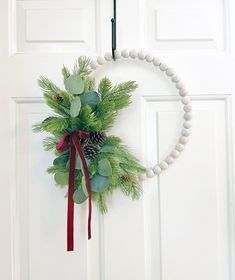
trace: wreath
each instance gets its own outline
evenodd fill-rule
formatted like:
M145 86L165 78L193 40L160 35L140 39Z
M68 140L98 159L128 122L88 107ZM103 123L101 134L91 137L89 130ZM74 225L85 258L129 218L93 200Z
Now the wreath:
M184 111L184 120L181 135L176 145L166 158L152 168L145 169L131 153L119 137L110 135L108 133L120 111L131 103L131 94L137 87L136 81L129 81L112 85L111 81L106 77L101 80L97 86L91 73L104 64L112 60L111 54L107 54L103 57L98 57L95 62L85 57L79 57L72 71L63 65L62 72L65 89L61 89L48 79L42 76L38 81L47 105L55 112L40 123L34 125L33 130L38 133L42 131L51 134L44 139L44 147L47 151L54 150L55 158L52 165L47 169L48 173L53 174L56 184L60 187L68 187L67 243L67 250L71 251L74 247L73 233L74 213L74 203L80 204L88 200L88 239L91 239L91 227L92 201L96 203L101 213L107 213L106 199L116 188L120 188L123 193L137 200L141 194L139 179L143 180L148 177L152 177L159 174L175 161L183 150L188 140L190 133L192 114L192 109L188 93L183 84L173 70L157 58L143 52L134 50L129 51L125 49L121 52L116 51L115 55L116 59L125 58L138 59L152 64L157 67L170 78L179 92Z

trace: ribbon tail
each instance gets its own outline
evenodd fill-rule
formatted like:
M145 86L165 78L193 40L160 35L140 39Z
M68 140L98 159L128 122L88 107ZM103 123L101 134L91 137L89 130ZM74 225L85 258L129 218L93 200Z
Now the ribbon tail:
M86 162L85 157L82 150L80 142L76 135L73 135L72 141L81 159L82 163L82 165L85 177L87 191L88 193L88 240L91 239L91 226L92 208L92 195L90 183L89 174L88 168Z
M69 177L68 196L68 201L67 220L67 251L73 251L74 249L74 203L73 196L75 189L75 174L76 154L76 150L74 145L71 141L70 148L69 168Z

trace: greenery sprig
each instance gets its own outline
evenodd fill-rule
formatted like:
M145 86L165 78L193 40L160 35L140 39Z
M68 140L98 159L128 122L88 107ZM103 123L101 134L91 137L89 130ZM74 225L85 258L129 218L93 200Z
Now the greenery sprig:
M68 177L69 149L62 153L56 152L56 146L60 140L64 133L76 130L84 130L90 132L90 138L85 140L81 140L82 146L88 166L91 184L92 194L92 198L97 204L102 213L107 212L106 197L112 193L116 188L120 188L123 193L133 199L138 199L141 193L137 174L145 171L145 168L141 166L136 158L127 149L120 138L113 136L107 136L107 132L113 125L120 110L128 106L131 102L131 93L138 87L134 80L113 85L108 78L104 78L100 81L97 92L94 78L90 77L89 59L85 57L80 57L71 72L65 65L62 69L62 73L64 81L65 89L61 89L48 79L43 76L37 81L43 93L47 105L53 110L54 114L50 116L41 122L33 126L33 131L38 132L45 131L51 135L45 138L43 144L46 151L54 150L56 156L51 167L47 169L48 173L53 174L56 184L60 187L64 187L68 185ZM82 203L86 200L88 196L85 185L85 180L80 158L76 158L76 189L74 195L74 203Z

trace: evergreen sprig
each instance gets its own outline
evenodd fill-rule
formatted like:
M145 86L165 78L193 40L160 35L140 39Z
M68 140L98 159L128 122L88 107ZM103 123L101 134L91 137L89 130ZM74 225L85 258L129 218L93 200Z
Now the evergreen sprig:
M76 62L72 72L64 65L62 69L62 73L66 89L61 89L46 77L41 76L38 83L42 90L47 105L56 113L39 123L34 125L32 129L36 132L44 131L51 134L44 139L43 145L46 151L53 150L56 157L52 166L47 169L48 174L54 174L57 186L64 187L68 184L64 179L68 177L69 153L69 149L61 154L56 150L56 146L60 140L64 133L76 130L82 130L97 133L107 131L112 127L119 112L131 103L131 93L137 88L137 84L133 81L124 82L113 85L107 77L102 79L99 84L96 93L95 79L90 76L91 70L89 66L90 62L89 58L84 57L80 57ZM118 187L125 195L129 196L133 199L138 199L141 194L141 189L138 180L137 174L146 170L139 163L139 162L127 149L120 138L115 136L102 136L103 141L99 138L97 143L93 143L90 138L82 142L83 148L89 145L88 151L93 152L94 157L90 158L88 167L91 180L94 177L100 174L99 167L100 162L105 161L108 166L106 171L110 172L106 177L109 183L108 187L101 192L92 191L92 198L97 204L102 214L107 212L106 198ZM75 181L76 189L83 192L82 186L84 178L82 168L76 167ZM75 83L79 83L79 90L76 90ZM71 85L67 83L72 79ZM73 107L76 103L78 107Z
M49 151L55 149L55 148L57 144L60 139L59 139L54 136L50 136L46 137L43 141L43 146L46 151Z
M52 133L52 134L56 132L65 132L66 130L69 126L69 120L68 118L56 117L52 117L54 116L46 118L43 122L42 122L38 124L35 124L33 127L34 132L38 132L43 131Z
M43 76L42 76L38 79L38 83L43 92L47 94L59 93L60 91L60 89L51 81L47 78Z
M62 72L63 78L64 76L64 81L67 79L71 76L71 74L68 68L64 65L63 64Z
M53 99L51 95L49 94L44 93L44 98L48 106L52 109L53 109L53 111L59 115L63 116L64 117L68 117L69 115L69 110L65 107L57 102L57 101Z
M128 94L133 91L137 88L137 84L133 81L129 81L112 86L111 81L107 78L105 78L100 81L98 92L100 93L101 100L97 107L97 115L100 119L102 123L102 130L107 130L112 127L117 116L118 111L126 107L130 104L130 100L131 96Z
M79 57L74 66L73 73L73 74L77 74L83 79L85 79L91 72L91 70L89 66L90 62L90 59L86 57L82 56L83 57Z

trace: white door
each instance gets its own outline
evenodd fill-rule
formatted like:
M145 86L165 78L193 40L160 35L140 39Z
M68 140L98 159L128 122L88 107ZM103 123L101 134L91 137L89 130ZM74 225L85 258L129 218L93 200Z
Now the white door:
M52 154L43 151L42 144L43 135L32 133L31 125L46 116L48 111L36 82L41 73L62 86L60 71L63 63L71 68L78 55L86 55L93 58L110 50L112 2L107 0L48 1L34 0L0 0L0 103L1 153L0 170L1 174L0 205L0 279L5 280L119 280L234 280L234 239L233 186L234 170L233 166L234 122L233 116L235 92L234 78L235 52L235 2L227 0L128 0L117 0L118 48L144 49L160 57L180 74L193 98L193 128L189 143L179 159L158 178L150 179L143 184L143 197L138 201L132 201L116 191L108 201L109 213L103 216L95 209L93 217L93 237L91 241L86 241L86 205L76 207L76 247L74 252L66 252L66 201L63 190L56 188L53 179L45 170L52 160ZM174 88L160 71L134 61L130 62L114 62L97 73L97 79L107 75L114 81L136 80L140 88L134 93L132 105L121 114L112 132L122 137L130 148L146 165L151 166L162 159L174 146L182 124L182 109Z

